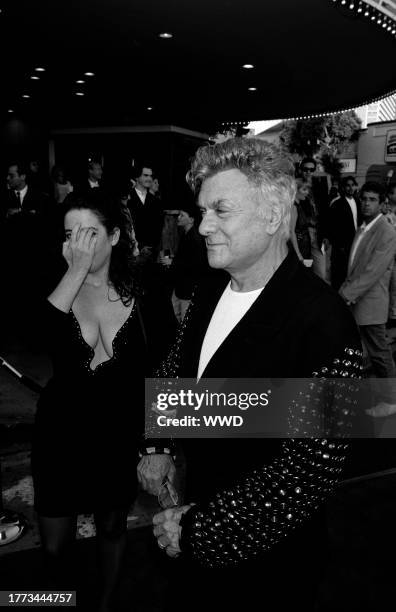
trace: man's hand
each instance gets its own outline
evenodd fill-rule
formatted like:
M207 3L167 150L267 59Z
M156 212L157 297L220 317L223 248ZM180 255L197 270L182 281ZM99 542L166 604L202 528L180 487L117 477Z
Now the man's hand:
M154 535L157 539L158 546L165 551L167 555L173 558L178 556L181 552L180 545L180 538L182 529L180 525L180 520L183 514L187 512L191 508L193 504L168 509L158 514L153 517L153 523L154 527L153 531Z
M7 210L6 217L6 218L10 217L14 215L22 212L22 209L20 208L10 208Z
M140 254L147 257L151 256L153 251L152 247L147 246L143 246L140 250Z
M330 246L330 241L326 238L323 239L323 244L325 251L328 251L331 245Z
M137 474L138 480L144 491L154 495L158 495L160 488L166 476L170 482L173 482L176 473L176 469L172 457L167 454L150 454L142 457L137 467Z

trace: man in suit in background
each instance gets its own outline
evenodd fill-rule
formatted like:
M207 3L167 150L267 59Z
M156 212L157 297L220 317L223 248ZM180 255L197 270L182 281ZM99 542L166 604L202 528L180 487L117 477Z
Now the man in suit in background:
M160 241L163 219L163 212L161 202L158 198L151 194L149 190L151 188L153 179L153 171L151 166L141 164L135 167L135 185L131 191L128 205L132 218L141 258L146 261L156 260L157 250Z
M8 219L15 215L21 215L25 218L29 217L32 220L35 215L40 215L48 213L49 207L49 203L48 196L38 190L31 187L27 179L28 171L26 167L23 163L19 162L10 164L8 168L7 177L8 196L3 211L4 216Z
M86 178L77 184L74 189L74 193L84 196L88 194L92 189L103 189L103 183L102 179L103 173L103 168L102 164L98 161L93 159L89 159L87 169L87 174Z
M53 263L56 246L57 231L55 211L48 196L32 188L28 182L28 169L23 162L15 162L8 165L7 182L8 190L2 207L0 247L1 251L1 269L6 306L10 308L14 315L20 314L21 325L32 311L30 304L34 302L34 298L45 294L50 273L49 269ZM29 300L29 312L26 312L26 300Z
M337 292L347 276L348 264L348 260L351 247L360 219L359 202L355 194L357 183L354 177L348 176L341 181L342 195L331 203L328 212L324 231L327 241L326 247L331 245L331 284Z
M384 192L380 184L375 182L368 182L361 189L361 212L363 221L354 238L350 254L347 277L338 292L351 307L369 355L374 373L377 378L387 378L392 380L376 385L379 402L368 411L373 416L385 416L396 412L396 389L395 382L396 372L390 347L387 342L385 326L388 318L389 300L389 285L396 252L396 233L382 213L382 205L384 201Z
M396 231L396 183L390 183L387 187L387 196L385 217L394 228ZM390 285L390 296L389 319L387 324L387 328L396 328L396 259L393 267Z
M86 186L88 190L99 188L103 187L102 186L103 167L100 162L94 161L89 161L88 166L88 177Z

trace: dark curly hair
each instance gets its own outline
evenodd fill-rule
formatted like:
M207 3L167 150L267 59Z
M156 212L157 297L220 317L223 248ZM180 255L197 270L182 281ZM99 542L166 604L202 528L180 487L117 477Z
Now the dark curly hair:
M374 181L368 181L362 186L360 190L360 193L361 197L364 192L371 192L376 193L379 197L379 202L382 203L385 201L385 190L383 186L378 182Z
M141 293L137 277L137 266L134 254L136 243L134 239L133 227L129 210L116 199L99 189L94 189L86 194L72 194L67 195L62 205L62 223L69 210L88 210L95 214L106 230L109 236L117 227L121 231L117 244L113 246L109 269L109 281L125 306L129 306L133 298Z

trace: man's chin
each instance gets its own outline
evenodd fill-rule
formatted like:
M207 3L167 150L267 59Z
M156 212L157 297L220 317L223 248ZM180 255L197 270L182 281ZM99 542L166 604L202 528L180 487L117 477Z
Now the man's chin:
M208 263L211 268L220 269L224 268L226 264L226 263L223 258L214 256L209 254L208 255Z

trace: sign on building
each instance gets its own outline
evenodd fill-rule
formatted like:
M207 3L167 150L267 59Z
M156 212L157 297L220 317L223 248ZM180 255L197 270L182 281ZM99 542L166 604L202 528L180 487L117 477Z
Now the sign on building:
M342 163L342 168L341 172L351 174L356 173L356 158L351 158L349 159L342 159L338 160Z
M385 150L385 162L396 162L396 130L389 130L387 132Z

